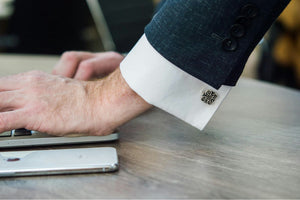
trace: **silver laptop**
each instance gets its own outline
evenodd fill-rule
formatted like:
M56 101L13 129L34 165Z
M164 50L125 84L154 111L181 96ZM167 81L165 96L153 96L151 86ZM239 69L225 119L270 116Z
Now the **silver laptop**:
M18 130L7 131L9 132L0 133L0 148L22 147L37 146L59 145L74 144L92 143L103 142L113 141L118 139L120 135L116 132L106 136L91 136L69 137L61 137L48 135L48 134L35 131L32 131L24 129L16 129Z
M88 7L92 17L94 21L95 26L104 49L104 51L112 51L116 49L115 43L114 42L110 31L108 26L102 9L99 1L97 0L86 0L86 3Z

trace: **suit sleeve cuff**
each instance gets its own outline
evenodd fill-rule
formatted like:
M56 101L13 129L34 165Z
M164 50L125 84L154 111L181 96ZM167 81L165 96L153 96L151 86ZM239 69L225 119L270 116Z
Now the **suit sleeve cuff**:
M151 45L144 34L135 46L121 63L120 67L122 75L130 87L140 96L146 101L151 104L175 116L201 130L205 127L232 87L223 85L217 90L200 80L183 71L159 54ZM216 96L204 95L206 91L213 91L217 96L212 104L208 104L206 100Z

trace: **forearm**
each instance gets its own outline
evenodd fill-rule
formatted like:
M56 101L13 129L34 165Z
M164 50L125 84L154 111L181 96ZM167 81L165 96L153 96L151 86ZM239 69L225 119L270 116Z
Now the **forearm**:
M107 77L103 79L96 81L88 83L90 88L93 92L95 96L95 108L99 110L100 114L105 116L98 116L103 119L108 129L104 132L110 131L132 119L144 112L153 106L149 104L130 88L124 79L121 73L119 68L118 68Z

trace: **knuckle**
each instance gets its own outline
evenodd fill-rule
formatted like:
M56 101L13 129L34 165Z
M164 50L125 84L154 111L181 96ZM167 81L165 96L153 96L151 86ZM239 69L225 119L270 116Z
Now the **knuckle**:
M35 83L43 79L43 77L44 73L40 71L31 71L27 73L26 72L25 76L28 82L29 81L31 83Z
M62 60L64 60L68 62L78 62L79 59L78 54L76 51L66 51L68 52L64 52L62 55Z
M41 72L43 71L34 70L32 71L30 71L29 74L31 74L33 76L40 76L45 73Z
M123 59L123 56L122 55L118 53L113 51L109 51L108 53L107 51L107 55L108 55L110 59Z
M94 69L93 70L94 63L90 61L83 61L80 65L80 67L79 65L80 70L84 71L86 73L92 73Z

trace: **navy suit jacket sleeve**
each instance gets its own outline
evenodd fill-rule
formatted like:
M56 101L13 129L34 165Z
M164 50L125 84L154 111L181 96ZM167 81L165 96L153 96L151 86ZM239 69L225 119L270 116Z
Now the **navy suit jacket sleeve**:
M146 26L145 31L146 36L150 44L165 58L184 71L217 89L222 85L234 86L238 79L250 54L272 23L287 5L290 0L167 0L166 2L156 14L151 22Z

